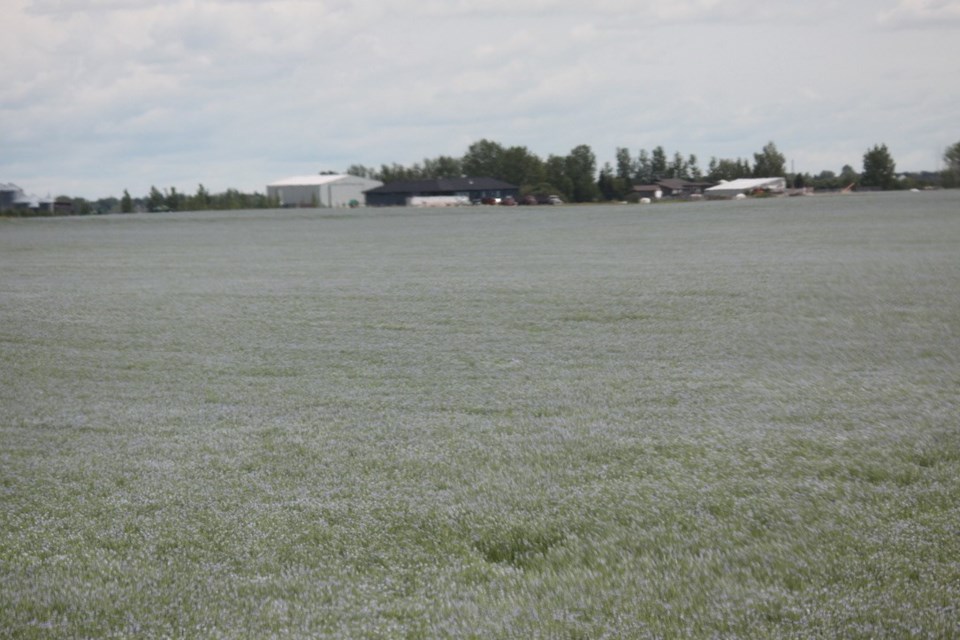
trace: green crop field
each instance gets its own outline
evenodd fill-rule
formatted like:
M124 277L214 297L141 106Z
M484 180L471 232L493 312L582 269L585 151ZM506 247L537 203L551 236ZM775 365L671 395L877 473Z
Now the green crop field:
M0 638L960 638L960 192L929 192L639 206L272 211L0 220Z

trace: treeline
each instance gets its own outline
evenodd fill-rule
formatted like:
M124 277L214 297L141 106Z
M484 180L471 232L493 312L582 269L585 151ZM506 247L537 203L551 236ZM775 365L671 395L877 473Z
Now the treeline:
M470 145L463 157L441 156L408 166L396 164L382 165L379 169L360 165L351 165L346 173L389 183L400 180L413 180L473 176L492 177L520 186L522 195L533 194L556 194L571 202L591 201L598 198L597 163L595 155L588 145L575 146L566 156L551 155L545 160L523 146L504 146L497 142L483 139Z
M672 178L709 183L748 177L786 177L792 187L831 190L855 188L876 189L902 189L931 187L960 188L960 141L946 148L941 171L896 174L894 159L885 144L875 145L864 153L861 172L846 164L838 174L826 169L818 174L787 172L785 157L772 141L754 154L752 162L745 158L712 158L703 170L695 154L669 153L661 146L633 153L626 147L616 147L614 160L599 167L596 156L589 145L578 145L565 155L549 155L545 160L524 146L506 146L483 138L471 144L462 157L440 156L409 165L383 164L378 168L352 164L345 173L387 182L402 180L433 179L470 175L496 178L520 186L521 195L558 195L568 202L585 202L622 200L637 186ZM122 198L109 197L93 201L65 196L56 198L52 209L3 211L3 215L81 215L114 213L277 208L281 203L259 192L250 194L231 189L213 195L201 183L193 194L179 192L173 187L162 191L153 185L145 197L133 197L125 189Z
M121 198L107 197L94 200L64 195L55 197L52 207L8 209L1 213L6 216L83 215L98 215L114 213L157 212L184 211L259 209L278 208L280 204L277 199L269 197L259 192L245 193L232 188L220 193L210 193L201 183L194 194L181 193L174 187L162 191L153 185L146 196L134 197L125 189Z
M353 165L347 169L347 173L388 183L392 181L445 178L467 175L496 178L520 186L521 195L558 195L569 202L623 199L636 184L648 184L660 179L679 178L698 181L710 179L701 170L696 156L676 152L670 157L661 145L649 151L642 149L634 156L628 148L617 148L615 165L608 162L598 169L598 161L590 145L578 145L565 155L549 155L545 160L524 146L506 146L494 141L483 139L470 145L462 157L440 156L407 166L396 164L383 164L379 168ZM730 179L752 174L749 162L739 159L718 161L713 159L710 166L710 173Z
M752 161L745 158L711 158L704 170L700 167L697 156L676 151L669 155L661 145L650 150L640 149L635 155L626 147L616 148L614 161L604 163L599 169L596 157L589 145L576 146L567 156L550 155L544 160L524 146L505 146L497 142L484 139L472 144L462 157L441 156L410 165L384 164L378 168L354 165L347 169L347 173L387 182L399 180L432 179L465 175L493 177L518 185L522 195L556 194L571 202L587 202L599 200L622 200L636 186L673 178L714 184L724 180L753 177L785 177L791 187L833 190L856 188L875 189L904 189L929 186L960 187L960 142L948 148L944 155L945 169L938 172L896 173L894 160L885 144L876 145L865 152L861 172L846 164L838 173L826 169L817 174L788 172L785 157L772 141L753 155Z
M162 191L152 185L148 195L144 198L134 199L126 189L120 201L120 213L140 211L157 212L176 211L224 210L276 208L280 206L279 201L258 192L247 194L234 189L229 189L224 192L215 194L210 192L201 183L193 195L176 191L175 186Z

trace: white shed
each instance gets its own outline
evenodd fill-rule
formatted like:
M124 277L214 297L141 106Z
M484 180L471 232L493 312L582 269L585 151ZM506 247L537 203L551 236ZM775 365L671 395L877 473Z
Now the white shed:
M709 198L733 198L739 195L749 193L758 190L762 190L777 193L781 193L785 191L786 187L786 180L782 177L774 178L745 178L728 181L724 181L719 184L704 191L704 195Z
M311 206L322 207L348 207L354 202L364 204L364 191L382 186L383 182L346 174L316 174L318 175L298 176L281 179L267 185L267 196L278 200L282 206L289 207Z

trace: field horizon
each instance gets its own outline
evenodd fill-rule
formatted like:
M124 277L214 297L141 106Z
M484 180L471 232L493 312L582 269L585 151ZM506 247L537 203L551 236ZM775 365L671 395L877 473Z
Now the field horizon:
M727 638L960 638L960 259L960 192L941 191L639 206L210 212L0 220L0 637Z

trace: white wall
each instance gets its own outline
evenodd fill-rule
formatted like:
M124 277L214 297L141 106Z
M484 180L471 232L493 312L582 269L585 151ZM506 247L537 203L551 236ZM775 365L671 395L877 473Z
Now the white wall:
M267 186L267 195L278 199L283 206L298 206L347 207L352 199L361 204L365 203L363 191L381 186L383 182L347 175L342 176L316 176L316 183L303 183L299 184L288 181L281 181Z

